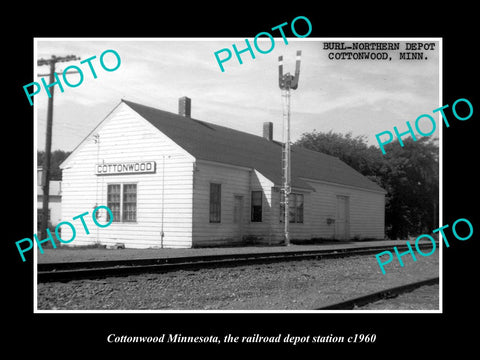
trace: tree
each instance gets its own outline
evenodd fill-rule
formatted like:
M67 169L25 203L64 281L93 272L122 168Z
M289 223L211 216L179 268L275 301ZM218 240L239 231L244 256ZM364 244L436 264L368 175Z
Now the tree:
M438 154L438 147L435 142L426 137L414 141L410 138L403 140L403 147L396 141L386 146L385 165L382 169L385 188L389 193L389 200L386 206L386 215L389 219L387 232L391 238L405 237L411 235L418 235L422 233L429 233L438 226L439 171Z
M405 146L401 147L397 139L385 147L386 155L382 155L378 147L370 146L366 143L366 136L359 136L353 137L351 133L345 134L331 132L321 133L314 130L312 133L304 133L295 144L314 150L337 157L359 172L373 181L386 190L385 217L386 234L389 239L405 238L423 233L428 233L435 229L438 221L436 214L438 210L438 147L435 142L426 137L414 141L410 138L403 141Z
M374 151L374 147L369 147L366 142L366 137L364 135L353 137L351 133L343 134L331 132L322 133L315 130L311 133L304 133L300 139L295 144L330 155L337 157L361 173L366 176L371 176L376 174L376 169L381 161L381 154L378 154L378 151Z
M67 152L60 150L54 150L51 155L51 163L50 180L62 180L62 173L59 165L69 156L71 152ZM37 166L42 167L44 163L45 151L37 151Z

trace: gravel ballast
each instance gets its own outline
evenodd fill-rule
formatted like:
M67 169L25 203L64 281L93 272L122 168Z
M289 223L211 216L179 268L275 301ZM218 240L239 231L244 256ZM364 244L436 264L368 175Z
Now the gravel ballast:
M432 285L428 286L423 286L411 292L406 293L390 299L385 299L372 303L360 308L359 310L438 310L439 298L439 285Z
M403 257L404 268L395 260L385 266L386 274L382 274L374 255L329 259L309 260L268 264L170 272L158 274L147 274L123 277L116 277L94 280L76 280L64 283L57 282L37 284L37 292L38 310L311 310L334 303L369 294L377 291L439 276L439 259L438 252L428 257L418 257L416 263L408 255ZM433 304L420 304L418 309L438 309L438 296Z

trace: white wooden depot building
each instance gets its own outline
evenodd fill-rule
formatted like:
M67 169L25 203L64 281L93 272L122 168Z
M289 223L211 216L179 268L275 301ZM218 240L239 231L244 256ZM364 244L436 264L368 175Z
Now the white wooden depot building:
M272 123L263 123L263 136L258 136L191 118L191 100L185 97L180 99L178 114L123 100L110 113L74 150L61 166L63 172L62 187L62 220L71 222L72 218L99 205L107 205L113 212L113 221L110 226L100 229L94 225L91 218L84 217L91 231L87 236L78 219L76 237L71 246L97 243L107 245L122 243L127 248L185 248L247 242L277 244L283 241L282 208L280 204L282 171L281 166L281 143L272 140ZM385 191L377 185L335 157L298 147L292 147L292 193L289 206L291 239L331 238L336 239L384 239L384 223Z

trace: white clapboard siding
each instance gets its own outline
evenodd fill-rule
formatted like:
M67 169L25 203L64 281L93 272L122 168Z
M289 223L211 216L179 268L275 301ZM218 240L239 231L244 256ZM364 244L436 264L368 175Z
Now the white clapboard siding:
M310 183L317 191L321 190L323 194L323 198L328 199L329 209L325 215L330 218L337 219L337 196L346 196L348 199L348 233L350 239L356 238L361 239L384 239L385 235L384 230L385 217L384 210L384 193L357 188L338 185L314 183ZM329 232L335 236L335 224L327 225L330 229ZM326 223L326 218L320 218L321 222Z
M240 195L244 197L243 225L242 234L244 242L250 238L255 242L266 244L275 244L281 242L284 236L283 224L280 220L280 194L278 190L274 191L273 183L256 170L250 170L221 164L209 163L198 161L194 177L193 246L232 244L242 240L238 235L238 226L233 222L234 195ZM307 191L303 189L293 189L293 193L304 194L304 223L289 223L290 239L305 240L315 238L336 239L336 232L335 221L329 224L327 219L337 220L337 196L346 196L348 200L348 238L369 239L384 239L384 193L371 191L353 187L314 181L308 181L315 191ZM210 183L218 183L222 184L221 203L221 223L209 223L209 199ZM263 190L262 222L250 222L251 196L251 191Z
M336 237L335 223L328 224L327 219L337 219L337 196L346 196L348 200L348 229L349 239L355 238L362 239L384 239L384 193L377 192L334 184L308 180L309 184L316 190L308 193L294 188L292 192L304 194L304 223L290 223L290 239L306 239L317 238L332 239ZM280 192L273 193L273 210L277 220L280 213ZM274 230L274 239L283 237L283 223L277 222L278 226Z
M192 202L193 168L194 158L130 108L122 102L77 148L63 164L62 205L62 220L72 222L71 218L87 211L91 213L96 205L107 205L107 184L137 183L137 219L135 223L114 222L106 228L97 228L90 215L84 219L92 233L86 235L79 220L74 221L77 231L77 235L71 246L97 243L106 244L124 243L127 248L169 247L191 247L192 231ZM95 164L100 163L130 162L131 161L156 161L156 173L96 176L95 171ZM63 237L69 240L68 227ZM99 134L99 143L94 141L95 134ZM163 244L161 236L162 228L164 233Z
M193 240L194 246L198 246L225 243L230 243L241 240L237 231L238 228L233 219L234 207L234 195L243 196L243 228L245 229L250 221L250 184L251 170L226 165L197 161L194 178L193 197ZM221 184L221 223L210 223L209 219L210 193L210 183L216 183Z
M256 242L270 243L272 239L272 223L274 219L272 215L272 191L273 183L258 171L222 164L198 161L194 177L194 197L193 238L194 246L199 246L229 244L244 242L250 240ZM221 192L221 223L210 223L209 219L210 193L210 183L218 183L222 185ZM251 222L251 191L263 191L262 204L262 222ZM243 196L243 219L240 230L238 224L234 223L234 196Z

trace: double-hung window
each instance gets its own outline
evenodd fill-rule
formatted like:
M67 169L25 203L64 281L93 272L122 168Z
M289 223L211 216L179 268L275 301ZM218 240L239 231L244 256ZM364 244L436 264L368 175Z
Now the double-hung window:
M251 222L262 222L262 191L252 191L251 194Z
M107 184L107 205L112 212L113 216L113 222L136 222L137 218L137 184Z
M221 184L211 183L210 184L210 194L209 217L209 222L212 223L220 223L221 221Z

